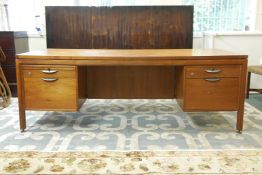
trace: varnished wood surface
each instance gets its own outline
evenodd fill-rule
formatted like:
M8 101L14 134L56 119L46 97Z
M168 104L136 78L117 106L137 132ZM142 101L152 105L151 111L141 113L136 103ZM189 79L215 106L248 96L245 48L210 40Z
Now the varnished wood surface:
M243 127L244 92L245 88L247 57L246 55L236 54L222 51L208 50L215 55L209 54L204 56L201 54L186 58L182 55L170 57L170 60L163 60L162 57L152 57L156 60L151 60L149 55L144 60L141 55L134 58L127 58L125 61L126 64L133 64L133 59L141 60L147 66L118 66L120 61L110 56L110 60L96 60L83 56L79 59L68 59L68 55L66 55L67 59L63 59L63 55L55 55L61 59L47 59L47 56L42 59L37 59L30 55L33 59L27 58L23 59L21 54L17 60L17 67L24 66L27 71L27 67L33 64L37 67L46 68L49 64L52 69L60 62L62 69L64 65L82 65L76 67L81 69L77 77L82 83L76 82L76 96L78 99L83 98L87 95L87 97L96 98L110 98L113 96L120 98L128 98L127 94L131 94L133 98L137 98L147 94L150 99L150 94L154 94L156 98L163 97L157 95L161 94L157 88L170 89L165 94L169 94L166 98L177 98L179 103L184 110L189 111L198 111L237 110L237 130L241 131ZM18 92L22 92L19 97L19 104L21 108L20 115L21 123L21 129L25 128L24 109L42 109L37 107L30 108L26 108L24 89L25 81L20 77L24 75L19 70L18 73L20 76L18 80L20 87ZM154 78L159 79L156 81L163 81L159 84L154 84L155 87L148 86L147 81L143 84L139 84L140 80L136 82L135 78L141 75L149 80L148 82L154 82ZM123 74L118 74L112 79L107 77L107 72L112 72L111 68L115 69ZM205 72L205 68L216 69L221 69L221 72L214 74ZM207 78L220 78L219 82L209 82L205 80ZM110 62L111 66L104 67L97 63ZM150 66L152 62L159 62L158 66ZM111 86L110 88L115 90L113 93L104 87ZM163 69L163 74L159 74L159 69ZM97 76L97 71L105 76ZM149 70L148 74L144 74L144 70ZM156 74L151 73L157 68ZM165 63L165 66L159 66L161 63ZM193 71L195 76L189 75ZM83 93L87 87L87 94ZM95 63L92 67L89 63ZM111 67L115 64L118 67ZM47 65L38 65L44 63ZM165 82L166 78L170 80ZM129 87L130 83L134 85ZM134 74L134 78L130 72ZM172 82L176 82L175 86ZM125 86L117 86L123 84ZM171 50L175 53L176 50ZM183 50L177 50L180 52ZM88 81L86 83L84 79ZM97 77L101 78L95 79ZM165 79L160 78L165 77ZM37 81L32 81L32 83Z
M109 98L124 99L152 99L161 98L163 99L174 98L174 90L173 86L174 78L174 67L170 66L164 66L160 67L152 66L120 66L116 67L100 66L87 66L87 86L88 98L99 98L105 99ZM115 74L112 77L110 73ZM121 73L115 73L119 71ZM156 85L155 82L159 82Z
M77 82L78 78L76 67L74 66L64 67L66 66L58 67L54 67L52 68L58 70L58 72L54 74L45 74L41 72L45 67L41 66L36 66L33 65L29 66L23 66L23 80L25 100L25 109L50 110L76 111L78 108L78 93ZM53 78L58 80L51 82L43 81L42 78Z
M186 74L186 78L201 78L206 77L204 78L223 77L240 77L241 73L241 67L238 65L213 65L211 66L187 66L185 74Z
M23 31L0 31L0 46L2 47L3 51L6 56L6 60L3 62L1 62L1 65L5 74L6 78L11 90L12 94L12 96L17 96L17 92L16 75L16 69L15 65L16 55L17 54L29 51L27 33ZM19 41L19 42L16 41L20 40Z
M183 105L184 110L188 111L199 110L197 111L204 110L212 111L227 110L236 110L238 109L239 101L239 92L240 84L239 78L219 78L219 81L214 82L210 82L206 80L206 78L202 77L204 78L192 79L186 79L184 89L185 87L184 98L184 107Z
M99 49L103 48L112 49L142 49L185 48L192 48L193 24L193 6L125 6L103 7L60 7L46 7L46 22L47 44L47 48L58 48Z
M193 41L193 6L131 6L97 7L69 7L53 6L51 7L46 7L46 22L47 48L91 49L176 49L184 48L191 49ZM145 85L138 88L134 88L131 95L128 89L135 86L128 81L129 76L136 80L136 84L147 84L148 87L153 87L164 82L170 81L170 77L174 74L174 71L169 71L169 75L163 77L162 68L148 68L142 69L134 66L148 65L148 62L144 62L141 58L132 64L126 62L128 58L134 58L144 53L144 50L130 52L129 50L121 52L117 51L106 51L101 50L97 51L89 51L80 53L77 51L64 59L79 60L83 60L83 62L77 62L77 65L113 65L109 71L98 68L92 68L88 75L92 78L92 82L87 81L89 85L96 84L104 85L103 91L89 91L90 96L102 97L106 95L108 97L115 98L119 97L116 92L115 88L122 89L121 94L127 98L138 97L138 94L147 94L146 89L142 89ZM174 87L168 88L158 86L159 96L164 98L169 94L173 94ZM147 60L146 56L155 58L156 52L147 51L146 55L142 55L143 59ZM120 67L115 67L119 65L133 66L124 70ZM119 77L117 85L113 83L116 76ZM163 63L151 62L152 65L163 65ZM156 75L156 77L148 79L148 75ZM89 62L87 59L97 60L97 62ZM106 84L103 78L105 75L108 80ZM133 73L133 70L139 70L139 74ZM53 59L61 60L56 55ZM140 96L140 98L145 98L149 95ZM175 84L173 80L170 84ZM110 62L103 60L111 60ZM162 92L166 92L164 96Z
M123 59L135 59L139 60L139 59L143 60L148 59L146 60L163 59L161 60L168 59L182 60L193 59L234 59L245 58L248 56L240 53L234 53L222 50L208 49L46 49L44 50L36 51L32 51L16 55L18 59L34 59L41 60L39 59L54 60L101 60L101 61L109 59L113 59L117 61Z

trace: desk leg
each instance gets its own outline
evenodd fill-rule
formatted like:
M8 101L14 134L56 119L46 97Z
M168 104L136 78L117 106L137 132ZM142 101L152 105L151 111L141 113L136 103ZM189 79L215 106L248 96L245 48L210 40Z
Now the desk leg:
M246 93L245 95L246 90L247 86L246 88L247 76L247 61L245 65L244 63L241 68L242 72L241 73L240 89L239 102L239 107L237 113L237 119L236 128L239 133L241 133L243 129L243 125L244 111L245 101Z
M16 60L16 68L17 84L18 100L19 110L19 114L20 128L21 132L24 132L26 127L26 119L24 103L23 86L22 87L23 82L19 61L20 60Z
M243 128L243 124L244 110L244 106L243 109L239 109L237 112L237 119L236 128L238 133L242 133Z
M19 104L19 114L20 128L21 132L24 132L26 127L26 118L25 111L23 108L22 110Z

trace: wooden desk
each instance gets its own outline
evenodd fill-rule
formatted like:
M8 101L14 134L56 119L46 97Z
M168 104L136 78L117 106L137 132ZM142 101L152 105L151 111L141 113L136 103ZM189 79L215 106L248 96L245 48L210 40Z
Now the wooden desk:
M129 67L136 66L142 66L144 70L149 66L173 67L175 70L174 78L176 81L174 98L176 98L179 104L184 111L237 111L237 120L236 127L237 131L241 132L243 127L243 118L247 68L247 55L243 55L219 50L177 49L154 49L124 50L98 49L94 50L80 49L49 49L41 51L34 51L17 55L16 65L17 71L20 127L23 132L26 127L26 121L25 110L32 110L77 111L81 106L84 100L89 97L87 93L88 83L86 79L88 71L93 66L103 66L107 67L116 66L125 66ZM148 89L141 89L142 92Z

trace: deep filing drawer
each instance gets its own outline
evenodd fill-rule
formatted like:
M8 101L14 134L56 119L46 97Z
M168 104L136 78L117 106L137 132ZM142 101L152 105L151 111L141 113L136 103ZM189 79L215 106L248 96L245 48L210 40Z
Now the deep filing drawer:
M200 78L217 77L240 77L241 73L240 75L241 71L240 66L236 65L231 65L219 66L213 65L215 66L190 66L186 67L185 72L186 79L187 78Z
M234 110L238 109L239 100L239 78L203 78L195 79L191 78L193 79L186 79L185 86L185 99L184 106L185 110Z
M22 66L23 72L24 90L25 100L25 109L44 110L59 110L72 111L77 110L78 105L77 100L78 95L77 90L77 75L76 66Z

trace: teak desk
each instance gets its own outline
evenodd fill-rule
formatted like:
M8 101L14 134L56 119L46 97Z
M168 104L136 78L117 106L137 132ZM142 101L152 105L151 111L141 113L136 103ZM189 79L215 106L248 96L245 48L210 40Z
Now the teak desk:
M91 50L83 49L49 49L41 51L34 51L17 55L16 63L18 90L20 129L24 131L26 127L26 121L25 110L32 110L72 111L77 111L88 96L86 92L87 83L86 78L86 70L92 66L141 66L145 69L149 66L172 66L175 70L174 78L176 81L174 97L184 111L237 111L237 117L236 128L238 132L242 132L247 69L247 55L236 54L229 52L218 50L178 49L151 49L127 50L95 49Z

